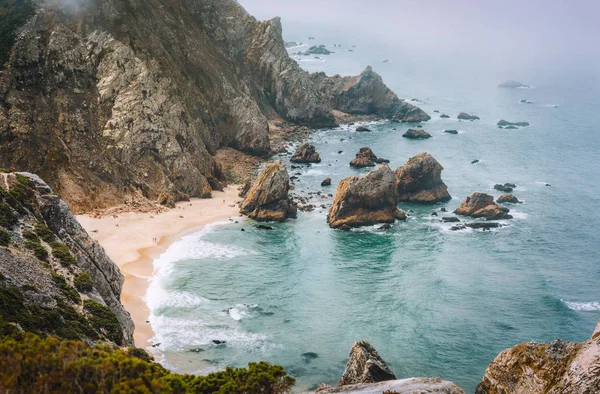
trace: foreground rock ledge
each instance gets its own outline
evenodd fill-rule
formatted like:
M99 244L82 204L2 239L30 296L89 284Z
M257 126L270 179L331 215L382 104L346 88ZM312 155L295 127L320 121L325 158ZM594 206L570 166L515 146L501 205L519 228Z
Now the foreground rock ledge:
M248 192L240 207L240 213L258 221L283 221L287 218L295 218L297 213L297 207L288 196L289 187L289 176L285 166L281 161L275 161L264 168Z
M379 355L375 348L365 341L354 342L349 354L349 360L346 365L344 373L340 381L339 386L344 386L353 384L368 383L373 383L390 380L395 380L396 376L391 370L383 359Z
M554 394L563 393L579 394L600 392L600 322L588 342L574 343L557 340L550 343L539 343L532 342L519 344L500 353L487 368L482 379L476 390L477 394L523 393L534 394L550 393Z
M397 185L399 197L399 201L404 202L434 203L447 201L452 198L448 192L447 187L441 178L441 173L443 168L435 158L426 152L424 152L411 158L401 167L395 171L397 179Z
M464 394L465 392L455 383L437 378L410 378L406 379L392 380L377 383L365 384L359 384L337 387L324 387L316 392L321 393L345 393L368 394L381 394L385 392L389 392L401 394L413 394L417 393L438 394Z
M327 219L330 227L344 229L381 223L393 223L396 219L405 220L406 216L403 211L397 209L398 197L396 186L396 177L387 164L383 164L362 178L354 176L346 178L339 183L333 203L329 211Z

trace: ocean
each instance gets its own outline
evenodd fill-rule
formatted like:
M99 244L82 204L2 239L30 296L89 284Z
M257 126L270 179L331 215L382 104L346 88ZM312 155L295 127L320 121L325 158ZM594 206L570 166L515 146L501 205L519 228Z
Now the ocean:
M588 340L600 316L600 237L598 232L600 193L600 138L597 115L600 104L599 80L577 73L527 71L505 78L458 66L442 71L438 65L406 59L406 54L390 53L364 43L341 42L342 47L332 47L337 38L311 40L310 44L325 44L337 53L327 56L296 58L306 70L346 75L357 74L370 64L401 98L411 99L433 117L422 126L434 137L417 142L400 137L409 126L385 121L368 123L371 132L358 133L350 126L315 131L309 140L321 155L322 163L291 169L288 155L278 155L295 179L293 193L312 197L318 208L311 212L300 212L295 220L273 225L273 231L258 230L253 222L240 217L210 226L175 243L155 263L155 275L147 294L160 363L178 372L203 374L230 366L241 367L259 359L282 365L297 381L297 391L314 388L321 383L338 384L353 341L369 340L398 377L435 376L454 381L472 393L487 366L500 351L524 341L549 341L556 338L572 341ZM393 170L419 152L429 152L445 167L442 177L454 199L447 203L430 206L400 203L399 207L409 213L409 219L384 232L376 226L345 232L330 229L326 222L327 209L319 205L330 204L338 182L347 176L368 174L369 169L355 170L347 165L359 149L370 146L376 155L390 160ZM473 190L499 196L494 183L516 183L515 195L524 202L510 207L515 219L503 221L507 226L491 231L450 231L451 223L441 223ZM499 129L495 124L501 119L530 122L530 126L513 130ZM506 79L522 79L531 89L501 89L496 86ZM455 118L461 110L481 117L481 121L461 122ZM332 187L319 186L325 177L332 177ZM458 129L457 136L444 133L445 129ZM291 48L292 53L308 48ZM451 119L439 118L445 112Z

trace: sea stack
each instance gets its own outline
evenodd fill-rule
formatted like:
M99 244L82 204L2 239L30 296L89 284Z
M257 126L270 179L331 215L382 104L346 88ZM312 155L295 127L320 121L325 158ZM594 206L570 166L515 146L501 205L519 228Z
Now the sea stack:
M400 202L434 203L447 201L452 198L448 192L447 187L441 178L441 173L443 168L435 158L426 152L424 152L411 158L401 167L396 170L397 184L398 193Z
M375 348L365 341L354 342L349 354L349 359L347 363L342 377L338 386L366 383L373 383L390 380L395 380L396 376L391 370L383 359L379 355Z
M282 162L278 160L270 164L264 168L248 192L240 207L240 213L258 221L275 221L279 222L283 221L287 218L296 218L297 206L289 197L288 192L290 187L289 182L289 176L285 166Z
M474 192L462 202L459 208L454 211L455 214L465 216L470 216L476 218L484 218L488 220L505 219L510 219L513 217L508 214L509 210L500 206L494 202L494 197L485 193L478 192Z
M327 219L330 227L344 229L381 223L393 223L396 219L401 220L407 219L405 213L397 208L398 196L396 185L396 177L387 164L383 164L362 178L354 176L346 178L339 183L333 203L329 211Z
M296 151L292 157L291 157L290 161L294 163L320 163L321 161L320 155L316 151L315 147L312 145L307 143L303 143Z

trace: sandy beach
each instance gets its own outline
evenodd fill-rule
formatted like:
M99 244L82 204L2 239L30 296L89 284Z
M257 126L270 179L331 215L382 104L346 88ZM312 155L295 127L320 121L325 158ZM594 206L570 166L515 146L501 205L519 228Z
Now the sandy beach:
M222 192L213 191L213 199L192 199L188 202L179 202L174 209L159 214L143 213L131 213L119 214L116 218L111 215L100 218L93 218L87 215L79 215L77 218L86 231L103 247L110 258L119 266L125 277L121 296L121 300L126 310L130 312L135 325L134 341L137 347L146 348L152 344L148 341L154 336L151 326L147 322L150 313L144 298L150 280L153 274L153 261L173 243L188 233L199 230L205 225L238 215L238 208L236 203L240 201L237 185L231 185Z

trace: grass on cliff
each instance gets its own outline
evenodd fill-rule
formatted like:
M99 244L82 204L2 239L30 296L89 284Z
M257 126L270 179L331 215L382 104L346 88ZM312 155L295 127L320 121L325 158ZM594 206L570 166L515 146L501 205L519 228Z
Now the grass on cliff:
M11 235L5 230L1 228L0 229L0 246L8 247L10 245L11 241Z
M89 299L84 301L84 307L91 315L92 324L96 329L100 329L106 336L110 340L119 345L122 345L124 341L123 334L121 327L114 312L109 308L93 300Z
M80 341L59 340L55 338L42 338L28 333L18 340L8 337L0 340L0 392L41 393L93 392L102 393L116 392L141 393L226 393L230 394L255 393L275 394L288 392L294 383L294 379L286 375L282 367L270 365L263 362L249 364L248 368L231 368L205 376L183 375L173 374L158 364L151 361L145 352L138 349L116 350L107 345L98 345L91 347Z
M5 63L9 60L11 48L14 44L16 36L16 30L26 22L29 17L33 16L34 12L34 8L30 2L21 0L0 0L0 19L3 23L0 23L0 70L4 69Z
M93 288L93 283L91 277L88 272L83 272L75 277L74 282L75 287L81 292L88 292L92 290Z

